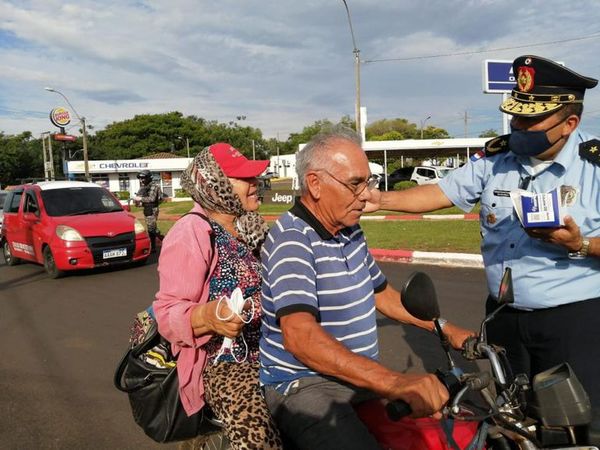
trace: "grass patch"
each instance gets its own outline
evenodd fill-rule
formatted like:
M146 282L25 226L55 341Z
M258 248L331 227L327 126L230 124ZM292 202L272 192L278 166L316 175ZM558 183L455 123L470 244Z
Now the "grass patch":
M479 225L478 221L444 220L429 221L425 220L413 221L371 221L366 220L361 222L370 248L395 249L408 249L422 251L433 251L467 253L480 253L480 240ZM171 215L179 215L184 214L192 208L194 202L186 201L184 202L166 202L160 205L160 214ZM268 204L261 206L259 211L265 215L279 215L290 209L289 205ZM173 225L174 220L158 220L158 226L162 233L166 234ZM463 211L456 207L452 207L432 212L432 214L463 214ZM385 211L379 211L368 215L399 215L404 213ZM132 212L141 211L141 208L132 207ZM479 210L478 204L472 212L476 214Z
M432 251L480 254L480 244L479 223L475 221L450 220L446 221L390 221L362 221L361 225L364 231L370 248L393 249L406 249L424 251ZM165 220L158 220L158 226L162 233L166 234L173 225L175 221Z
M170 215L178 215L187 213L193 206L193 201L184 201L182 202L165 202L160 205L160 213ZM260 206L259 213L266 215L279 215L287 211L291 208L291 205L273 204L264 204ZM425 214L440 214L444 215L453 214L464 214L464 211L455 206L438 210ZM365 214L368 215L402 215L407 213L391 211L381 210L377 212ZM137 212L143 209L139 207L131 205L131 212ZM473 209L470 213L479 213L479 203Z
M433 251L467 253L480 253L480 242L479 223L475 221L452 220L444 221L390 221L366 221L360 222L370 248L397 249L406 249L422 251Z

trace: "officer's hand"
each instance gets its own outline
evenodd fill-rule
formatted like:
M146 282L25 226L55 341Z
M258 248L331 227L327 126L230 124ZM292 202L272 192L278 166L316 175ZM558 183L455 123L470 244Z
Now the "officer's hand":
M366 205L363 212L365 213L374 212L380 209L381 196L382 194L379 189L374 189L370 191L370 199L366 200Z
M448 400L449 396L448 392L435 375L431 374L400 374L389 398L392 399L401 399L407 402L411 406L412 412L411 417L424 417L429 416L441 410Z
M564 221L564 226L556 228L530 228L526 229L527 234L532 237L553 244L559 245L566 248L570 252L576 252L580 250L582 246L582 240L583 238L579 227L571 216L565 216Z
M449 322L444 325L443 331L452 347L457 350L461 350L466 339L472 336L478 335L474 331L462 328L455 325Z
M141 201L141 197L137 196L135 196L134 199L136 202L140 202Z

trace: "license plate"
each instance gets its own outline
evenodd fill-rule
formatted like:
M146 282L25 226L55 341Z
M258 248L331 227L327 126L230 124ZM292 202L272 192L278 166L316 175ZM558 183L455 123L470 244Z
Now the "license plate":
M103 253L103 259L107 259L119 257L127 256L127 249L125 248L120 248L122 249L104 250Z

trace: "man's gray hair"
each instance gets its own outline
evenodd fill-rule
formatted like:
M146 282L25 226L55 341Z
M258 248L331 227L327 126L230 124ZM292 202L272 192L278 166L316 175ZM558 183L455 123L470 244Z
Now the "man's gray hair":
M324 129L312 138L303 149L298 152L296 158L296 170L301 194L307 193L307 188L305 176L310 170L327 169L331 162L327 157L328 150L332 148L333 142L341 140L349 141L356 144L360 147L362 146L362 140L360 135L350 128L340 124Z

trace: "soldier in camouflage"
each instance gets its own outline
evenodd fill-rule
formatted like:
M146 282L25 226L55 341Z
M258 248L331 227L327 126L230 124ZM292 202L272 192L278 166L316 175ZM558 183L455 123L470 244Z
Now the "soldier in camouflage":
M143 207L143 211L145 218L147 230L151 241L151 251L156 252L156 237L163 238L158 229L157 222L159 211L159 206L162 196L159 184L153 181L151 172L148 170L143 170L136 176L140 181L140 188L134 198L136 205Z

